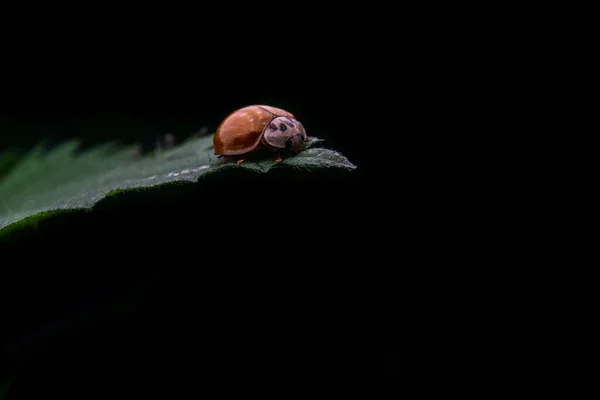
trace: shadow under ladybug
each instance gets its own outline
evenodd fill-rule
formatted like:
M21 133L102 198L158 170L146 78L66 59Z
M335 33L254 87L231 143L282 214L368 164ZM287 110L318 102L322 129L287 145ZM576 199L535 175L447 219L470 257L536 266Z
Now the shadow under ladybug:
M238 166L247 159L250 154L262 150L268 150L275 153L275 162L282 162L281 154L288 152L295 154L302 151L308 138L303 126L292 113L279 108L265 105L252 105L238 109L227 116L220 124L215 133L213 141L215 154L220 157L236 157Z

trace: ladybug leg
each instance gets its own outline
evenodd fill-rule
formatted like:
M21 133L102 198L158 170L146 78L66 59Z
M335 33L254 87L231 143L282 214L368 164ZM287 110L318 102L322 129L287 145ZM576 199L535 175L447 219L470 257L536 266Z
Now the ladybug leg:
M241 163L242 163L246 160L243 158L239 158L236 164L236 166L238 166L239 167Z
M282 158L280 154L281 153L277 153L276 155L275 162L278 163L282 162Z

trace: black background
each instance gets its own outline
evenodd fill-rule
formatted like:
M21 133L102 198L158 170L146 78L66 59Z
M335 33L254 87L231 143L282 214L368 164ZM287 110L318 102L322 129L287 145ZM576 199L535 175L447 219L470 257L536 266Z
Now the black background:
M52 143L78 136L86 147L109 140L143 144L146 150L165 132L182 138L206 126L211 133L228 113L247 104L268 104L292 111L311 135L325 139L325 146L338 150L359 167L355 172L276 173L260 176L242 173L217 175L200 185L177 186L154 194L140 193L99 204L92 213L79 213L40 224L36 231L20 231L2 250L4 268L2 302L6 307L3 335L7 344L4 371L16 377L11 388L24 396L40 391L57 393L112 392L121 384L140 395L165 387L174 390L233 376L262 376L270 374L400 373L399 364L416 371L423 352L433 352L446 315L440 305L448 272L438 260L450 258L460 250L447 243L452 230L461 178L452 172L462 167L456 151L465 140L460 96L449 87L448 56L422 43L424 32L406 34L403 40L383 44L384 34L355 22L313 40L304 32L311 24L303 19L296 36L270 35L267 44L244 32L216 44L212 28L190 29L197 40L182 40L189 32L140 38L112 36L109 46L101 36L67 47L42 44L3 75L0 148L25 149L43 139ZM394 363L397 346L404 349L402 362ZM333 20L325 15L316 25L328 26Z
M228 113L247 104L268 104L292 111L312 135L326 139L325 146L340 151L359 167L355 172L321 172L309 175L276 173L264 178L245 173L218 175L201 185L172 188L157 194L136 194L98 205L92 213L76 213L15 234L3 249L3 343L7 343L2 365L7 375L15 374L11 393L26 396L42 390L57 393L112 390L119 384L140 392L157 390L156 386L187 386L235 374L248 375L278 373L334 373L373 356L368 373L382 374L381 352L367 339L380 321L382 296L376 282L394 274L395 262L383 258L389 242L396 243L395 211L388 213L396 195L379 183L377 171L384 171L384 165L408 165L395 150L393 136L402 136L405 112L390 103L398 97L382 98L390 86L373 91L374 73L352 68L342 58L325 59L318 54L302 57L296 68L269 68L236 66L214 54L198 61L194 54L180 53L161 61L159 56L138 59L127 50L108 56L78 54L53 68L22 70L6 79L1 120L1 148L22 151L42 140L52 145L77 136L86 148L111 139L125 144L142 143L147 151L164 132L182 139L206 126L211 133ZM360 53L351 53L348 60L353 62ZM129 301L130 293L142 293Z

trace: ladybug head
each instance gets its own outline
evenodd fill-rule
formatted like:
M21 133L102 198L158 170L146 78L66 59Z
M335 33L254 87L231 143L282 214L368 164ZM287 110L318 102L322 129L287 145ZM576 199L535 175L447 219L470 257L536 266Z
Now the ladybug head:
M304 146L307 136L303 126L299 121L288 117L277 117L271 121L267 127L263 136L263 142L270 148L274 150L281 150L286 149L293 153L298 153L304 149Z
M293 153L297 153L301 152L304 148L304 146L306 139L306 135L296 134L286 139L286 148Z

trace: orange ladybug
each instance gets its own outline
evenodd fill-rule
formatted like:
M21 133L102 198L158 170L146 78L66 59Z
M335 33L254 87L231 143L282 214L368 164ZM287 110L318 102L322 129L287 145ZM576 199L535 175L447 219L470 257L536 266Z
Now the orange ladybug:
M276 153L276 162L282 162L280 151L289 151L297 154L304 149L304 145L308 138L302 124L295 119L294 115L282 109L265 105L251 105L239 109L228 115L219 125L214 136L214 154L222 156L236 156L240 157L237 162L238 165L243 162L248 153L261 149L267 149Z

